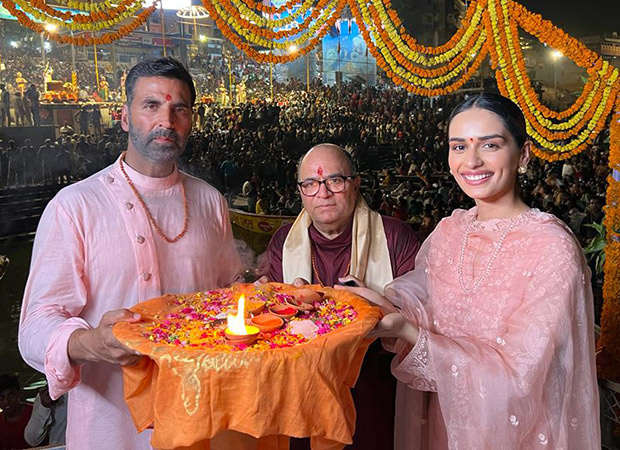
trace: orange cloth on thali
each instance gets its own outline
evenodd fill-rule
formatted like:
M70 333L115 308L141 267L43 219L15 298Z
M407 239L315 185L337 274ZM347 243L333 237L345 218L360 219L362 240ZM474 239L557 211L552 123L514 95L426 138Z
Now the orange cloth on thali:
M138 431L153 427L152 446L167 449L199 444L199 448L209 448L208 440L223 430L235 430L255 437L283 435L297 437L312 437L313 449L338 449L351 442L355 424L355 411L350 390L357 379L363 358L371 340L364 338L381 317L380 309L371 306L364 300L347 292L319 286L304 286L323 292L332 298L346 301L357 311L358 317L350 324L294 347L255 351L222 352L181 348L154 342L142 336L139 328L129 323L117 323L114 332L119 341L149 357L136 366L124 368L124 395ZM166 301L163 297L147 301L132 308L146 319L165 312Z

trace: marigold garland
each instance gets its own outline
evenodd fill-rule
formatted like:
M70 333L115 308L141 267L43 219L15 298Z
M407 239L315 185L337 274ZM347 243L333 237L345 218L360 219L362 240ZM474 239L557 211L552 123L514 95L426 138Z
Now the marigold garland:
M56 9L50 6L43 0L33 0L29 1L15 1L22 10L31 14L31 11L36 12L40 19L49 23L49 19L60 19L67 24L61 22L60 26L65 26L73 24L93 23L102 21L108 23L117 23L125 19L128 11L134 12L142 7L141 2L134 0L124 0L117 5L103 9L98 9L94 8L87 14L75 14L70 11Z
M347 4L345 0L338 0L332 14L328 16L324 14L325 22L319 25L315 24L311 26L304 36L292 41L276 42L252 35L245 29L235 24L234 17L220 14L225 9L217 2L203 0L203 4L224 36L247 55L254 60L265 63L283 63L292 61L298 57L306 54L318 45L339 17ZM280 50L280 54L260 52L253 48L252 44L257 44L269 48L274 48ZM297 51L293 53L281 51L289 48L293 44L299 47ZM234 32L231 28L234 23L237 27Z
M109 32L99 36L92 36L88 37L78 36L61 35L57 33L50 33L45 29L43 24L34 21L30 18L10 0L1 0L3 5L18 21L23 26L27 27L36 32L42 34L50 39L64 44L85 45L95 45L109 44L125 36L130 34L137 28L144 25L149 16L155 11L157 7L153 5L145 9L129 23L119 28L118 30ZM86 24L82 30L92 30L92 24Z
M599 375L602 378L620 380L620 327L620 182L611 176L608 178L607 203L605 210L606 243L605 250L606 259L604 267L603 306L601 318L601 335L597 344L602 353L598 369ZM620 172L620 95L616 97L615 110L612 116L610 128L610 142L609 167L613 170Z
M288 49L292 45L300 46L306 42L331 19L335 22L339 15L334 14L335 10L342 10L346 5L346 0L319 0L317 6L307 18L297 27L288 28L274 32L272 29L264 29L243 18L241 14L236 10L232 4L225 0L214 3L215 9L218 15L229 25L234 29L236 33L243 36L247 41L270 48ZM301 33L301 35L292 40L288 40L284 42L277 42L277 40L284 38L290 38L296 36Z
M596 74L602 76L592 81L595 85L600 82L602 88L592 90L582 103L582 107L569 119L559 123L551 122L540 114L543 108L532 88L523 63L523 59L518 42L518 33L515 22L510 20L507 0L489 0L489 14L485 20L487 27L492 29L493 38L496 45L491 48L492 64L497 67L496 76L501 92L519 104L525 114L528 124L528 131L537 144L533 152L547 159L554 160L567 158L585 149L601 130L612 108L618 88L617 82L618 71L602 61Z
M260 12L256 12L246 6L242 0L229 0L230 2L239 12L245 19L259 26L269 28L278 28L295 25L302 29L306 29L308 26L294 24L300 17L304 17L309 10L313 10L311 14L316 12L317 17L321 11L322 7L319 2L315 4L316 0L305 0L297 9L287 11L287 15L285 17L274 19L271 17L264 17L264 13Z
M9 0L17 5L24 12L32 16L39 21L73 30L99 30L104 28L108 28L131 17L138 9L143 8L139 2L128 9L124 9L122 13L93 13L88 16L70 14L71 18L66 20L63 18L58 19L47 14L47 11L43 12L30 6L30 3L34 4L34 2L29 2L26 0Z

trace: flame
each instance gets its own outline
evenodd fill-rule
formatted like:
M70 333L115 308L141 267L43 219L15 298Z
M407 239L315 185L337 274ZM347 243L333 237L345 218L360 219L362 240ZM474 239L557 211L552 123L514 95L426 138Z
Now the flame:
M232 334L241 335L245 335L249 334L245 324L245 313L244 309L245 305L245 300L244 295L240 295L238 302L237 315L228 314L227 319L228 327L228 331Z

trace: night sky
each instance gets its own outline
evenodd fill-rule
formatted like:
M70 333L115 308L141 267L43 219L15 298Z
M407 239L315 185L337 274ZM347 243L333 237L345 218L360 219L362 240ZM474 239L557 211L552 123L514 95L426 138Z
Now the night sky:
M620 0L519 0L529 10L539 14L574 37L580 37L614 31L620 32Z

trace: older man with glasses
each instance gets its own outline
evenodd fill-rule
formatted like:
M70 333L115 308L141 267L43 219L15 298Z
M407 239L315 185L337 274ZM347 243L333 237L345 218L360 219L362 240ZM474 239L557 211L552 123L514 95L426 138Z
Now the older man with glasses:
M382 294L385 285L397 277L413 269L420 242L407 224L394 218L383 216L370 210L360 194L360 179L348 154L335 144L319 144L308 151L301 160L298 169L298 185L304 208L293 224L285 225L274 234L267 249L269 267L262 281L277 281L299 285L310 283L329 286L349 282L365 285ZM394 405L396 384L390 373L391 355L381 351L380 343L376 342L369 350L353 395L357 412L356 430L352 449L393 449ZM309 448L306 440L292 442L291 449Z

